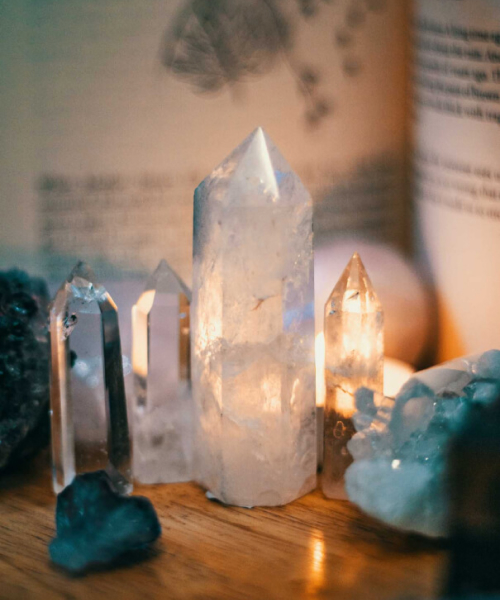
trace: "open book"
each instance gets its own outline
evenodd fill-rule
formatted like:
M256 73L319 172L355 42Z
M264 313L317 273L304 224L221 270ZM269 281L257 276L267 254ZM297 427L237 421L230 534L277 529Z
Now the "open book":
M500 147L500 5L490 0L320 0L129 1L42 3L19 0L3 6L0 42L5 93L2 98L3 153L0 162L0 242L5 249L1 264L10 263L14 248L42 258L48 276L63 277L78 256L96 265L135 271L153 268L163 257L189 282L191 276L192 198L194 187L257 125L263 125L314 196L316 241L352 235L393 244L419 257L434 288L439 309L441 358L483 350L500 344L500 280L498 273L500 250ZM417 253L411 246L415 231Z

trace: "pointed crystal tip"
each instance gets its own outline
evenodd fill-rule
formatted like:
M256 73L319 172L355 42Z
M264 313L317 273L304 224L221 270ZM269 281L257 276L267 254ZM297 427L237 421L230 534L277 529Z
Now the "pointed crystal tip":
M65 299L67 294L74 298L77 298L88 303L101 300L105 297L107 293L105 289L98 281L93 270L86 262L79 261L72 270L66 280L62 285L60 289L64 294Z
M90 266L85 262L80 260L72 269L68 278L68 281L71 281L76 278L79 278L95 282L96 278L94 272Z
M289 177L293 177L296 182L300 183L299 179L268 135L262 127L258 127L208 176L200 186L215 180L227 180L233 193L228 193L227 197L236 202L241 201L242 192L247 192L259 188L263 192L277 200L280 196L280 189L284 181Z
M272 144L267 138L263 130L260 126L247 138L248 143L244 153L241 156L233 175L232 185L235 186L247 185L253 182L263 185L264 190L276 197L279 197L279 187L276 178L272 159L270 153L269 143Z
M351 258L343 273L334 288L326 304L325 310L327 316L341 310L341 311L358 313L377 312L381 312L382 308L377 295L358 252L355 252Z
M145 291L154 290L164 293L183 294L191 301L191 291L185 284L172 267L167 263L165 259L162 259L155 270L148 279L146 284Z

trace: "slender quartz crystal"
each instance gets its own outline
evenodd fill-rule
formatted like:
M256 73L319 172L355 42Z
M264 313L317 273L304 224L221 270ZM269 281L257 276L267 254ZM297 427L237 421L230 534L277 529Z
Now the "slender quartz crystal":
M194 207L193 331L193 389L197 411L196 478L213 496L226 503L245 506L286 504L315 487L316 455L312 217L312 204L310 196L267 135L259 127L196 189Z
M191 480L193 428L190 374L189 328L191 292L163 259L148 281L144 290L132 310L133 345L132 358L134 377L134 411L133 434L134 444L133 471L135 480L145 484L181 482Z
M355 392L363 386L381 394L383 390L383 312L379 301L359 255L355 252L331 294L325 306L324 331L325 337L325 385L326 389L324 437L324 454L322 488L326 496L334 498L345 498L344 479L344 472L353 460L346 445L355 432L352 417L355 410Z
M101 469L105 469L120 492L128 493L132 490L130 460L131 453L124 383L117 307L104 287L98 283L91 269L80 261L58 291L52 304L50 314L51 356L51 414L53 477L54 490L58 493L73 481L75 474Z

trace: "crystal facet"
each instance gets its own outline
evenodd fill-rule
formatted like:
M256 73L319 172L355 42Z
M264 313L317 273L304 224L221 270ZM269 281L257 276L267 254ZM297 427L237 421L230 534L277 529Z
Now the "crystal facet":
M193 369L193 389L197 411L196 479L220 501L241 506L282 505L308 492L315 487L316 455L312 217L312 204L310 196L267 135L259 127L196 189L194 210Z
M163 259L148 281L145 290L132 310L133 338L132 360L134 375L134 413L133 432L134 444L133 473L136 480L144 484L181 482L191 480L193 427L193 415L190 382L190 359L189 339L191 292Z
M383 314L382 309L359 255L355 252L326 303L324 324L325 342L325 385L326 389L324 439L324 454L322 488L326 496L334 498L345 498L344 481L344 473L353 459L346 446L354 432L353 415L355 411L355 394L358 388L365 387L380 393L383 391ZM369 403L366 397L361 396L359 402Z
M58 493L71 483L77 473L105 469L118 490L127 493L131 491L130 474L130 445L117 308L111 297L104 287L96 281L94 274L88 266L80 262L60 288L52 304L50 314L51 356L51 405L53 480L54 489Z

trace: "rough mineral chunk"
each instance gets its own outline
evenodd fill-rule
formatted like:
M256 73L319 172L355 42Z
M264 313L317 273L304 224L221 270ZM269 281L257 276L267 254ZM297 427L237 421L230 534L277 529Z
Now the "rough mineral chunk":
M100 566L112 563L125 554L144 549L161 535L161 527L153 506L147 498L137 496L125 497L119 494L113 489L111 480L104 470L79 475L58 495L56 513L56 535L49 547L50 556L53 562L72 572L82 572L91 567Z
M0 470L17 461L25 458L46 444L49 439L49 349L47 323L49 297L47 287L41 279L32 278L18 269L0 273Z
M346 488L349 498L369 514L393 526L431 536L447 536L447 468L446 458L450 441L463 427L475 405L490 405L500 396L500 350L491 350L478 357L464 358L418 373L405 384L394 400L373 396L377 411L374 416L368 390L358 390L354 422L358 430L347 446L355 460L346 473Z

